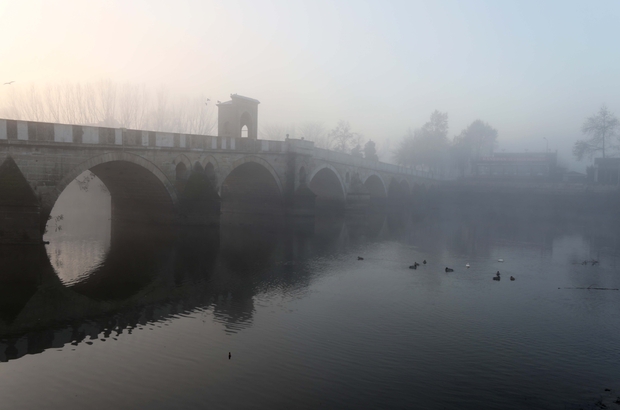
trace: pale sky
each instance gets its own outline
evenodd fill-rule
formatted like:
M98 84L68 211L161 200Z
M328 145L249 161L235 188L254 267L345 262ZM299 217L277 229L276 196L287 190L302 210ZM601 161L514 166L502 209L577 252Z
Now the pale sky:
M229 93L237 93L261 100L258 123L289 123L320 121L332 129L340 118L349 121L353 129L380 143L389 136L394 146L408 128L421 126L435 109L449 113L450 138L479 117L499 130L499 149L544 151L546 136L551 150L559 149L567 160L584 118L595 113L603 103L620 116L620 1L330 1L232 1L166 1L0 0L0 82L15 80L14 87L51 82L84 81L105 79L164 87L179 93L202 93L214 100L228 100Z

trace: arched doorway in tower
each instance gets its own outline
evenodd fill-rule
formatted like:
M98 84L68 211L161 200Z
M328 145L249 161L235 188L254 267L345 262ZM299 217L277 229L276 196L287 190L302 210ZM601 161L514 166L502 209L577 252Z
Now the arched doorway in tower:
M253 128L252 118L249 113L246 111L241 115L240 119L240 123L239 125L241 129L241 137L248 137L253 138L253 132L252 126Z

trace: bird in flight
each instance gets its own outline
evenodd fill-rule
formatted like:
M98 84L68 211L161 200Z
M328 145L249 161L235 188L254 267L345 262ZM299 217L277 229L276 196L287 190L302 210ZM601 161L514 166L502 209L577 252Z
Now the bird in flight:
M2 85L10 85L16 81L8 81L10 82L6 82Z

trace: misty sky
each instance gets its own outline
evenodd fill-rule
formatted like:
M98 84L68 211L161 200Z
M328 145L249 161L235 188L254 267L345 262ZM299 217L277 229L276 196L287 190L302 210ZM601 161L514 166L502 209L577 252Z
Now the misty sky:
M544 151L546 136L551 150L559 149L567 160L584 118L596 112L603 103L620 116L620 1L417 1L208 1L104 1L60 0L48 1L0 0L0 82L15 80L15 88L32 83L99 80L104 79L166 87L177 93L203 93L214 100L227 100L231 92L260 99L259 123L297 123L318 119L331 129L340 118L350 121L353 129L380 143L390 136L393 146L408 128L422 125L434 109L449 112L450 138L478 117L499 129L499 149Z

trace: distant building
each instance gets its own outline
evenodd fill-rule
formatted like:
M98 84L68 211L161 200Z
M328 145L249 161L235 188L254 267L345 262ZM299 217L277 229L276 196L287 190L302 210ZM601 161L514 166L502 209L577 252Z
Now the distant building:
M594 166L588 169L588 175L591 182L608 185L618 185L620 181L620 158L596 158L594 161Z
M555 178L557 173L557 153L542 153L526 152L524 153L496 153L492 156L484 157L480 157L472 161L472 173L474 177L482 178L505 179L549 180Z

